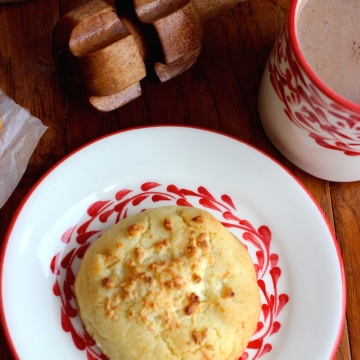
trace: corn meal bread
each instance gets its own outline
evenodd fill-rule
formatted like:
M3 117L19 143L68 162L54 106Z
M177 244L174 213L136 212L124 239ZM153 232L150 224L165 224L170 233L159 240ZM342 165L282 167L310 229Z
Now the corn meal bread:
M75 283L75 292L80 314L88 332L111 360L168 359L198 360L203 359L235 360L241 356L255 330L260 312L260 297L253 264L245 246L207 211L189 207L168 206L145 211L122 220L102 235L85 253Z

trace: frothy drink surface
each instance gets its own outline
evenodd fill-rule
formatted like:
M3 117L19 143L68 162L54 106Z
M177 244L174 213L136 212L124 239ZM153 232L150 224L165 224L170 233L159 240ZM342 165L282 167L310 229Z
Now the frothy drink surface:
M350 100L360 104L360 0L308 0L299 10L299 14L297 18L296 28L300 46L309 64L321 80L336 92Z

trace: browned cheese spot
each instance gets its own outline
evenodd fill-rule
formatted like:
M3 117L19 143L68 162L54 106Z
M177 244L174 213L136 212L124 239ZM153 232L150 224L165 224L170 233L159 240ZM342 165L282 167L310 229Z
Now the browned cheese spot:
M116 277L114 276L109 276L111 277L107 277L102 280L102 286L106 288L107 289L111 289L115 287L116 281Z
M192 257L195 256L197 248L196 247L196 246L191 245L187 247L187 251L188 257Z
M176 289L181 290L183 287L183 278L180 276L174 276L173 278L164 282L164 286L168 289Z
M109 263L113 263L119 260L119 258L115 255L109 252L108 252L103 255L104 259L104 260L107 264Z
M107 311L106 316L107 317L111 319L115 319L116 318L115 313L115 311L111 309L112 310Z
M142 224L134 223L128 227L127 232L128 237L132 237L136 236L144 230L144 226Z
M200 298L194 293L190 293L187 298L188 300L188 304L185 308L184 310L186 315L190 315L194 313L199 309L200 305Z
M111 299L108 297L105 298L104 307L106 311L109 311L111 308Z
M201 276L197 275L199 274L194 273L192 276L192 279L194 283L200 283L202 280Z
M162 250L160 249L167 248L170 244L170 243L169 239L165 238L164 240L157 242L154 244L154 248L157 250Z
M192 337L194 341L196 344L200 344L206 339L207 335L207 329L205 329L201 331L195 330L193 330L192 335Z
M170 230L168 231L172 230L172 224L170 219L169 218L165 218L164 223L164 227L168 230Z
M155 271L160 271L167 266L167 262L163 261L157 261L150 263L148 266L150 270Z
M207 234L205 233L201 233L198 238L197 241L197 246L203 250L208 250L209 248L209 244L207 240Z
M203 223L204 221L204 219L202 215L197 215L199 216L195 216L192 220L197 223Z
M140 262L141 262L145 259L145 255L146 256L144 251L140 248L136 247L135 250L135 258Z
M232 298L236 295L235 294L233 290L230 286L227 286L223 288L221 293L221 297L225 299L226 298Z

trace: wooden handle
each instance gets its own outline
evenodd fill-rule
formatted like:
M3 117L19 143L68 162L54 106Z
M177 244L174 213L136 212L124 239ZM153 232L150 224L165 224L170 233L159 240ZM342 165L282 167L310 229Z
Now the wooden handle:
M103 111L110 111L123 105L141 95L140 80L146 76L146 69L144 61L145 55L145 45L137 31L136 26L130 26L131 21L124 18L120 19L117 15L114 8L104 1L100 0L95 0L67 14L56 24L53 34L53 56L66 85L74 92L83 96L97 109Z
M156 32L161 49L162 61L155 61L154 66L155 72L162 83L180 74L192 66L197 59L201 50L203 35L203 29L201 20L192 1L185 2L181 0L174 7L169 9L168 2L159 0L157 6L152 6L149 11L147 6L150 0L134 0L136 14L141 22L152 25Z
M203 22L208 20L212 18L237 5L238 3L246 1L247 0L193 0L194 3Z
M116 109L141 95L140 81L146 76L146 66L150 60L157 76L161 82L169 80L190 68L196 61L201 51L203 35L203 21L216 15L221 11L235 5L238 1L230 0L133 0L132 7L124 6L124 11L116 11L112 1L94 0L61 17L53 32L53 54L54 60L65 83L71 91L84 97L95 109L106 112Z

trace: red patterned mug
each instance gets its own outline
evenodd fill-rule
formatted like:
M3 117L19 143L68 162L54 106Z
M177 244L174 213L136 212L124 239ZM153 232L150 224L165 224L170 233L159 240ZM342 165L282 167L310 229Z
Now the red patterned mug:
M315 176L326 180L344 182L360 180L360 103L353 102L342 96L324 83L311 67L300 46L297 28L299 28L298 20L306 0L292 0L282 29L272 51L264 72L259 91L259 112L263 127L270 140L279 151L294 164L305 171ZM337 61L339 54L334 51L332 56L327 59ZM358 52L358 65L360 66L360 56ZM310 0L319 2L328 0ZM323 24L328 25L325 20L322 20ZM317 41L315 35L313 42Z

